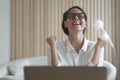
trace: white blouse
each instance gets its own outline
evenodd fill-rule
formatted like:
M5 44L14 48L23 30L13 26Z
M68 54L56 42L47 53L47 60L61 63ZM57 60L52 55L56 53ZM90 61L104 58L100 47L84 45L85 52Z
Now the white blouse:
M93 56L96 42L92 41L90 41L85 38L84 41L83 45L78 54L72 46L68 38L67 40L66 40L62 42L57 43L57 48L56 46L57 50L57 54L60 62L59 62L58 66L93 66L91 62L91 60ZM103 66L104 56L103 52L104 54L104 48L102 48L100 52L100 58L98 66Z

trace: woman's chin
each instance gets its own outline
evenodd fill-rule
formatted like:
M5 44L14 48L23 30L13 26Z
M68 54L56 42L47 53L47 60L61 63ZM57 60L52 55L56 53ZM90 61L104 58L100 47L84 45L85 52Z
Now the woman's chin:
M77 31L81 31L84 30L80 27L77 27L73 29Z

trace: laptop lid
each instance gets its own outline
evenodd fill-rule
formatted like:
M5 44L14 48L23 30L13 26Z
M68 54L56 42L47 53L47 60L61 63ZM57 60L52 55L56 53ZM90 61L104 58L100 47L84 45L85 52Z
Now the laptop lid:
M33 66L28 66L24 68L24 76L25 80L107 80L106 77L107 72L105 67L49 67L45 66L47 67Z

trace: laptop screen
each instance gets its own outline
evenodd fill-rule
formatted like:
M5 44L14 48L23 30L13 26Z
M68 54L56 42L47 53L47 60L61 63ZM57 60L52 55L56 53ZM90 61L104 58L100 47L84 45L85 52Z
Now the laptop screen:
M51 67L45 66L47 67L33 66L28 66L24 68L24 74L25 80L107 80L106 77L107 74L106 69L105 67Z

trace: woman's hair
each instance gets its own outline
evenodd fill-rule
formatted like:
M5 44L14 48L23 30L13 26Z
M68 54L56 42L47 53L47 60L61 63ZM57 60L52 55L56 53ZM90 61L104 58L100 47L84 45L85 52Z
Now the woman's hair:
M71 9L76 8L80 10L84 15L85 19L86 22L87 20L87 16L84 10L81 8L77 6L74 6L70 8L63 14L62 27L63 30L66 35L69 35L69 31L68 30L64 25L64 21L68 20L67 19L68 14ZM83 35L84 33L86 29L86 27L83 31Z

